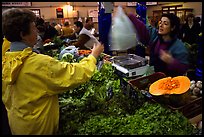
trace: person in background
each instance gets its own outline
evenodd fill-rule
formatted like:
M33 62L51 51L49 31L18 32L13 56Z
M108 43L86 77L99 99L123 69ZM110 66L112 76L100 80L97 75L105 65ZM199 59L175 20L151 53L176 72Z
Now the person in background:
M45 31L45 30L44 26L40 25L38 25L37 28L38 31L37 42L34 46L33 49L37 51L36 52L40 53L44 53L44 49L43 45L44 43L42 39L44 35Z
M64 24L64 26L62 28L61 34L61 38L65 38L73 34L71 33L74 33L74 31L71 27L70 29L70 26L68 21L67 20Z
M200 24L201 27L201 17L197 16L196 18L195 16L195 22Z
M37 17L36 22L36 26L44 26L44 22L45 22L43 18Z
M146 21L153 27L154 27L153 17L147 17Z
M88 17L85 22L85 23L84 27L91 32L91 34L95 37L99 37L99 34L97 33L95 27L94 29L94 25L93 18L92 17Z
M155 72L162 72L166 74L168 76L175 76L184 75L187 71L189 67L189 54L183 42L179 39L177 37L180 25L180 21L178 17L175 15L171 13L167 14L163 14L160 21L159 22L159 28L157 29L148 24L146 25L138 19L132 14L128 15L130 19L131 19L135 26L142 43L145 45L148 45L150 60L150 65L155 67L154 68ZM146 41L145 41L144 37L147 37ZM145 32L148 31L148 33Z
M88 17L86 18L88 19L86 19L84 27L88 30L92 30L90 29L94 28L94 24L92 20L92 18Z
M65 92L80 85L90 80L96 69L96 58L104 51L104 46L100 44L94 46L90 55L84 58L78 63L61 62L49 56L41 54L38 54L32 51L34 45L37 41L37 29L35 23L36 17L34 13L28 9L18 8L12 8L4 11L2 14L2 32L6 39L11 42L10 49L2 58L2 99L7 111L9 124L12 135L45 135L56 134L59 122L59 109L58 94Z
M77 22L74 22L74 26L75 34L72 35L72 39L74 36L77 40L76 42L72 43L70 43L76 47L79 47L79 49L91 49L95 43L96 45L100 42L90 33L92 32L88 31L84 26L83 28L83 23L79 21L75 21ZM78 35L78 39L77 37ZM70 36L69 38L71 38Z
M54 27L58 32L59 37L61 35L62 27L58 22Z
M158 29L159 27L159 16L156 16L155 19L154 27Z
M90 34L93 34L96 38L96 34L94 26L93 18L91 17L87 17L87 19L86 19L84 27L92 33Z
M46 22L44 23L45 29L45 33L44 34L43 41L45 41L47 39L52 39L57 36L58 36L58 32L54 27L50 25L50 22Z
M79 21L75 21L74 24L73 28L74 26L74 32L70 35L65 38L68 38L72 40L77 40L79 38L79 34L83 27L83 23Z
M199 33L200 33L202 29L201 28L201 27L199 23L195 21L195 17L194 14L190 13L187 15L186 22L183 26L182 29L182 37L183 35L182 40L184 42L186 42L190 44L193 44L198 42Z

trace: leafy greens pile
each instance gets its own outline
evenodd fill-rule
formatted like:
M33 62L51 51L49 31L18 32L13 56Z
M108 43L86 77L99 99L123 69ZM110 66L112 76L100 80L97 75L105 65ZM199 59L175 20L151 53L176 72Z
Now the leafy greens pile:
M121 90L120 85L120 79L114 72L114 70L111 64L104 64L100 70L101 71L97 70L93 76L90 81L72 90L66 92L59 96L60 106L60 121L59 134L80 134L77 129L93 116L100 115L98 114L109 116L124 116L132 114L138 109L141 105L145 101L143 95L138 92L137 96L133 97L128 96L124 94Z
M68 91L59 97L61 109L60 110L60 121L59 134L72 134L79 135L83 134L90 135L153 135L188 135L195 134L196 130L189 122L187 118L183 116L180 112L172 111L164 106L157 103L152 103L146 100L143 95L136 91L136 96L132 96L124 93L130 92L130 89L126 88L126 92L121 88L120 84L121 79L115 74L111 64L104 64L99 72L98 69L94 75L89 82L86 83L73 90ZM112 96L109 96L111 92Z
M79 132L80 134L91 135L190 135L195 134L197 130L193 127L185 117L178 112L176 111L172 112L172 111L161 106L160 104L145 102L145 104L133 115L129 115L125 117L119 116L109 116L109 117L102 115L93 116L83 124L83 126L79 128Z

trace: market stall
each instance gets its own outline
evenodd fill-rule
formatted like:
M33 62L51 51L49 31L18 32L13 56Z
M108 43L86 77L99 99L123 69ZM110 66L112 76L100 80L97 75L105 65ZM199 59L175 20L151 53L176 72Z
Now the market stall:
M147 73L145 72L135 76L127 75L122 75L114 64L119 57L114 57L103 53L97 60L97 69L90 81L76 88L59 95L60 111L60 121L58 134L63 135L85 135L139 135L189 135L202 134L201 129L200 120L192 124L192 119L202 113L202 82L189 79L191 83L190 87L187 91L190 98L186 103L178 106L172 106L172 104L167 104L152 97L152 96L149 92L149 88L151 84L166 77L164 73L157 73L150 71ZM67 54L62 55L61 61L76 62L90 54L90 51L80 50L75 49L75 53L73 50L67 50ZM47 52L57 59L59 59L59 56L62 49L58 47L58 50L54 52ZM144 65L140 64L139 68L146 65L143 61ZM139 67L134 63L134 67ZM126 64L129 68L133 67ZM180 102L184 100L176 100ZM135 73L138 74L138 69Z

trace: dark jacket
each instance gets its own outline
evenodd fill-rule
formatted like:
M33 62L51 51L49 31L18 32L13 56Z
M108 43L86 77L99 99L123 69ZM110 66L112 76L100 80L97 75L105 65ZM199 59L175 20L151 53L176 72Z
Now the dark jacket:
M43 41L47 39L52 39L56 36L58 35L58 31L53 27L50 25L46 28L45 29L45 33L44 34Z
M198 41L199 33L201 32L201 28L200 24L195 22L192 27L191 29L187 23L183 25L182 30L182 34L186 35L182 38L183 41L188 43L190 44L197 43Z
M166 74L168 76L177 76L182 75L186 72L189 67L189 63L188 58L189 55L187 50L183 42L177 38L175 37L172 41L166 42L165 42L160 38L158 34L158 30L156 28L149 26L151 25L146 25L138 19L136 19L134 20L138 35L139 35L141 41L144 44L148 43L148 44L150 48L150 65L154 66L155 72L162 72ZM159 57L159 52L161 49L166 50L172 55L174 59L173 63L169 64L166 63L162 61ZM148 38L146 40L146 42L144 38ZM149 33L144 33L144 32L148 32Z

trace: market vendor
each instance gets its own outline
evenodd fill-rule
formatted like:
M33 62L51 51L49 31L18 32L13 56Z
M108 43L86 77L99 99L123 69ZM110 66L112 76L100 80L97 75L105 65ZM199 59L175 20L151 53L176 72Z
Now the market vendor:
M11 42L10 51L7 51L3 57L2 55L2 99L8 113L8 119L10 128L13 135L22 134L26 135L29 134L41 135L56 134L59 122L59 109L58 94L65 92L90 80L96 69L96 58L104 51L104 46L99 44L93 47L91 54L83 59L78 63L61 62L49 56L33 52L32 49L37 40L37 29L35 23L36 16L33 12L27 9L14 8L3 11L2 15L2 24L3 34L7 40Z
M166 74L168 76L176 76L185 74L189 67L189 63L188 58L189 54L183 42L179 39L178 39L177 35L179 31L180 22L179 18L175 15L171 13L167 14L163 14L160 21L159 25L159 29L157 29L148 24L144 28L145 24L143 22L138 19L137 18L134 14L128 14L129 19L133 22L140 38L146 37L143 35L149 35L149 37L148 41L144 43L145 42L141 41L145 46L147 42L148 43L150 51L150 65L154 66L155 72L162 72ZM142 33L145 32L147 31L150 33Z
M90 49L92 48L94 44L98 44L99 42L91 33L91 32L84 27L83 28L83 23L79 21L75 21L77 22L74 22L74 27L75 33L67 38L72 39L77 39L77 41L73 43L70 44L76 46L74 47L79 47L79 49Z

